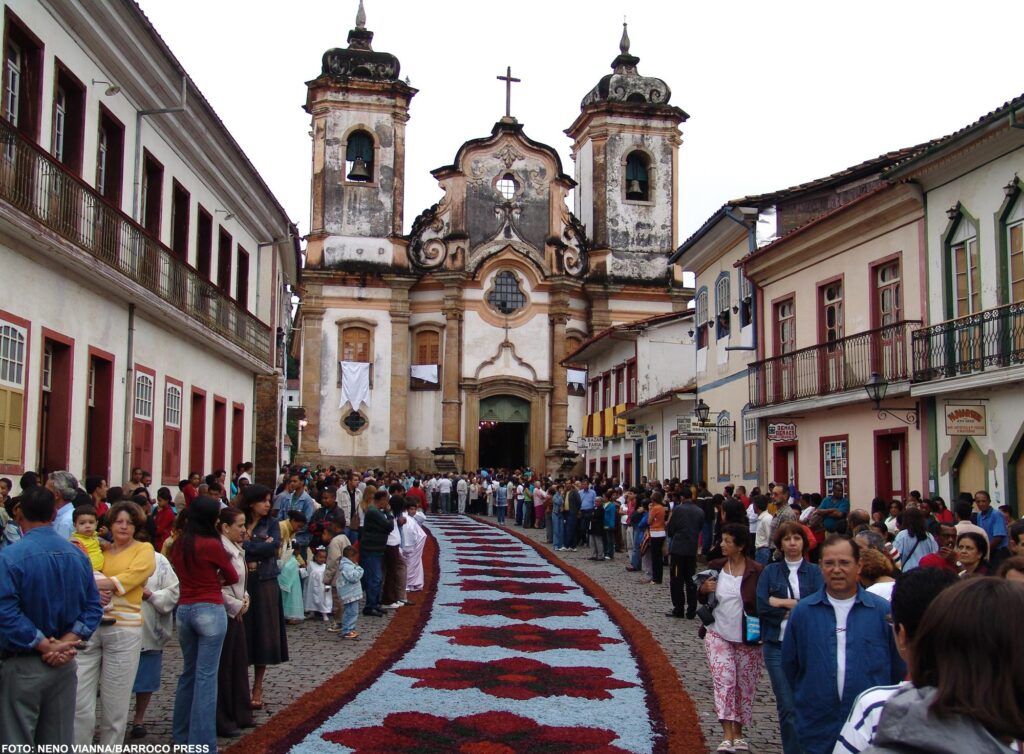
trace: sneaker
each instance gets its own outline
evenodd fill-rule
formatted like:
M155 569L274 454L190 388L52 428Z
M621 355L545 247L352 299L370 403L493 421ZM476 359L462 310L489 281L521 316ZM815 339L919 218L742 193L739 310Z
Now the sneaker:
M350 632L343 634L341 638L345 639L354 640L358 639L359 635L358 632L350 631Z
M331 633L339 633L342 631L342 627L337 624L333 624L327 628L327 631Z
M399 602L395 602L390 604L384 604L380 606L380 609L385 610L395 610L403 606L403 603Z
M577 550L577 548L576 547L567 548L572 552L576 552Z
M735 750L733 746L733 742L728 739L724 739L718 746L716 750L719 754L734 754Z
M604 556L603 560L605 561L609 561L613 559L612 558L608 556Z
M733 752L748 752L749 748L748 744L745 739L741 738L737 738L732 741Z

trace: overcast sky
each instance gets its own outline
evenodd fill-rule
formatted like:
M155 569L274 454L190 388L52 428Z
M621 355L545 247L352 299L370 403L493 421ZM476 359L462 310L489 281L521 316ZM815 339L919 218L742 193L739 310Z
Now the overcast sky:
M450 163L462 142L486 135L504 111L505 85L495 79L508 66L523 83L514 85L512 109L530 137L558 149L566 174L574 175L569 139L563 133L579 113L580 100L610 68L617 51L624 12L641 75L662 77L672 89L671 103L686 111L679 165L680 243L728 198L778 189L820 177L877 155L955 131L1022 92L1020 6L1012 0L976 0L972 3L898 0L848 2L695 2L575 0L522 0L506 3L471 0L364 0L374 49L395 54L416 89L407 134L405 226L442 196L429 170ZM346 46L347 31L353 27L358 0L137 0L304 234L309 230L310 119L303 109L306 82L318 76L324 50Z

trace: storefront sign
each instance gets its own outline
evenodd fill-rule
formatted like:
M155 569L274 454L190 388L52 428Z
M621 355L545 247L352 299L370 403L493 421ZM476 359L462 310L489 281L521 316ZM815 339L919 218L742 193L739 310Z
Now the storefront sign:
M795 423L768 423L768 440L772 442L791 442L797 440L797 431Z
M987 434L986 405L969 405L945 404L945 416L946 434L950 436L983 436Z
M580 451L590 451L601 450L603 446L603 438L599 437L580 437L577 443L577 446Z
M633 424L625 424L625 439L630 440L641 440L645 438L645 425Z

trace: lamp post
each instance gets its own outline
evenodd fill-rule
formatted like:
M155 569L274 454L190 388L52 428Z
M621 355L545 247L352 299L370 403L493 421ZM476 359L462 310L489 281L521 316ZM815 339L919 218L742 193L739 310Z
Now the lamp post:
M920 429L919 420L919 406L916 401L913 407L899 406L882 407L881 403L885 398L889 386L889 382L877 372L873 372L864 387L869 398L873 403L879 419L883 419L887 416L898 420L909 426L913 424L916 429Z

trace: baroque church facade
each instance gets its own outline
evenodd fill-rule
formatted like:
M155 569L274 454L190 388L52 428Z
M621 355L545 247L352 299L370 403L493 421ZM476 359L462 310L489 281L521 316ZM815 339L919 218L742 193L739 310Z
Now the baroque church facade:
M625 30L612 69L582 100L580 114L565 132L572 141L574 177L567 175L556 150L527 136L523 126L506 112L487 136L464 142L450 164L431 171L444 196L419 216L404 235L405 134L415 90L401 79L398 58L373 49L362 3L346 47L326 51L320 76L307 83L313 142L312 211L299 321L301 332L301 401L306 413L297 457L303 462L353 467L441 470L528 466L550 472L571 469L575 462L569 427L581 432L588 399L580 376L564 360L581 344L607 328L686 308L693 291L674 278L667 260L677 243L677 161L685 112L669 103L671 93L665 81L640 75Z

